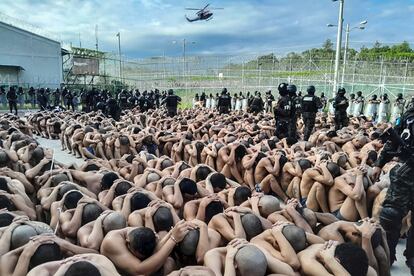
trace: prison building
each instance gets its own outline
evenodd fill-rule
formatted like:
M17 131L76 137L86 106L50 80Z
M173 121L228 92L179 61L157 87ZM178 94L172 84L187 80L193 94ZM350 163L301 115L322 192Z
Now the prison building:
M62 54L61 43L57 41L13 25L0 21L0 86L4 87L13 86L20 86L25 88L32 87L43 87L56 88L60 86L62 82Z

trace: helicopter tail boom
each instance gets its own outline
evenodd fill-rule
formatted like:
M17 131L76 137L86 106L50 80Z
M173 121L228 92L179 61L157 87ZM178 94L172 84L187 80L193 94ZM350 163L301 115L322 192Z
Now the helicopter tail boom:
M191 19L186 16L185 17L188 22L193 22L199 20L198 18L192 19Z

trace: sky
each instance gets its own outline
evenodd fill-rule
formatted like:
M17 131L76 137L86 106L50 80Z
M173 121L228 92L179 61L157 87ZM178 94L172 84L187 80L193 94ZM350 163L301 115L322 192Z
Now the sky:
M188 55L234 55L274 53L280 56L292 51L301 51L315 47L320 47L327 38L336 43L336 28L327 28L328 23L337 24L339 3L331 0L220 0L190 0L76 0L0 0L1 13L29 23L51 33L65 43L79 46L79 35L83 47L95 48L95 26L98 25L99 50L116 53L118 49L117 32L121 33L121 46L123 54L131 58L139 58L153 56L177 56L182 54L182 39L188 41L187 50ZM376 41L391 44L407 41L414 45L412 27L414 23L414 0L345 0L345 22L354 26L365 19L369 22L365 31L355 30L350 34L350 46L355 48L372 45ZM204 7L208 2L213 7L225 8L215 11L213 20L189 23L185 19L185 13L191 18L193 11L186 11L185 7L198 8Z

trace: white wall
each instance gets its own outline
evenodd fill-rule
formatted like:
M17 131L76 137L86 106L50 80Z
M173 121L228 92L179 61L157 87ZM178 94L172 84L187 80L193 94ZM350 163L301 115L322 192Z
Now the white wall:
M0 22L0 65L14 65L23 67L25 71L20 71L18 79L20 85L39 87L47 87L54 88L59 87L62 81L62 68L61 47L60 43L14 27ZM0 85L15 85L9 81L17 78L11 77L10 72L6 75L6 72L0 71Z

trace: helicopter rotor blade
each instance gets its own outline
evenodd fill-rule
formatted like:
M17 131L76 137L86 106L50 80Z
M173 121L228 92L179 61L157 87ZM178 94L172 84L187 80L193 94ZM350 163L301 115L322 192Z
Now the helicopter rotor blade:
M211 5L209 4L208 4L201 10L204 10Z
M185 10L200 10L202 9L196 8L185 8Z

